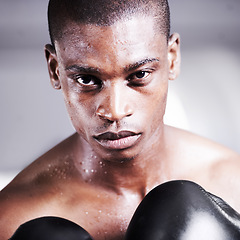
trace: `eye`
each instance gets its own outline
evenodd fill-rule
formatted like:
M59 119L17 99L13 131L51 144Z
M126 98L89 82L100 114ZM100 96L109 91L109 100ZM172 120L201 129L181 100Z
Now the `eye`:
M135 77L139 79L141 79L148 76L150 73L145 71L140 71L136 73L135 72Z
M86 86L90 86L98 84L99 80L97 78L90 75L81 75L76 77L76 81L82 85Z
M130 77L132 79L139 79L146 78L150 73L146 71L138 71L138 72L131 74Z
M150 80L149 77L151 73L150 71L138 71L134 73L129 76L128 80L130 85L142 86L148 84Z
M85 90L93 90L98 88L102 86L102 84L101 80L95 77L96 76L88 75L78 75L74 77L77 83L79 83L80 86Z

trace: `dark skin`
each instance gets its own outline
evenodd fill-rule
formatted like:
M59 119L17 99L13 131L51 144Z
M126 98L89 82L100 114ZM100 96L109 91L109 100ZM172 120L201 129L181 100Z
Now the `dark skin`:
M173 34L169 40L157 30L152 17L143 17L139 16L127 21L120 21L109 27L85 25L70 22L65 29L64 38L55 42L55 49L47 44L45 50L51 82L54 88L62 90L68 113L77 132L35 161L18 175L0 194L0 239L8 239L20 224L28 220L42 216L58 216L72 220L87 230L95 240L111 239L122 240L130 220L136 208L147 193L157 185L175 179L183 179L195 181L209 191L221 197L236 209L240 210L238 183L240 162L239 155L224 147L210 141L181 130L164 125L163 121L169 80L173 80L178 76L180 59L179 34Z

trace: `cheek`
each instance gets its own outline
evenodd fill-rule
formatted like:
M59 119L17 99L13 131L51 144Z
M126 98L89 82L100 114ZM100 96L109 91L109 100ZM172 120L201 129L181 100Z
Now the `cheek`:
M164 117L166 106L167 94L167 90L165 91L160 91L159 95L155 97L154 102L155 107L154 108L152 111L151 119L149 119L149 122L151 122L150 129L150 131L151 135L155 135L158 131L158 133L162 131Z
M87 140L89 138L88 136L92 129L92 127L94 119L92 116L92 112L90 107L89 106L87 107L77 101L71 101L71 100L66 102L67 111L68 111L70 119L74 128L80 135Z
M165 81L164 83L159 86L155 86L152 91L151 90L148 94L148 101L146 102L145 111L147 111L150 118L151 117L154 121L154 117L158 118L159 117L163 117L163 116L165 112L166 103L168 88L168 81Z
M91 102L90 103L91 98L90 98L85 95L81 93L75 81L73 80L67 79L67 76L63 75L62 76L61 87L66 107L71 117L72 118L76 116L80 117L81 118L85 118L90 115L89 114L91 111L91 106L93 106Z
M155 99L157 107L157 109L162 110L160 112L160 113L164 115L165 111L167 98L168 90L168 81L166 81L166 82L159 90L158 88L158 93L156 95ZM154 112L158 113L158 111L158 110Z
M160 87L155 89L152 93L151 96L149 103L148 101L148 106L146 106L147 115L146 117L146 121L147 125L149 128L150 134L153 135L156 131L161 130L163 122L163 118L165 113L166 104L168 87L168 83L166 80L166 83Z
M93 119L94 111L94 103L92 103L87 99L81 96L79 92L75 89L72 87L68 85L69 86L63 86L62 89L64 97L65 104L71 121L74 127L77 132L86 135L87 129L89 129Z

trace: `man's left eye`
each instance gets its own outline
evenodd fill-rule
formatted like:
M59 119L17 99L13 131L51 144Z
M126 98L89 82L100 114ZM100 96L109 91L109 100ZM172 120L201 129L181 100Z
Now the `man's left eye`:
M148 84L149 82L150 84L151 78L149 76L151 75L151 71L138 71L134 73L133 73L129 76L128 81L130 86L144 86Z
M134 79L140 79L145 78L151 73L144 71L139 71L131 75L131 78Z

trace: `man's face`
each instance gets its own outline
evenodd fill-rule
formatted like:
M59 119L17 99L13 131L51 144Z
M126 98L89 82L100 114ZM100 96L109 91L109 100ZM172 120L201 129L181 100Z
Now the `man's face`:
M56 43L56 55L52 54L56 64L52 64L51 55L49 61L49 67L54 74L50 75L55 85L62 89L67 109L72 122L77 132L86 140L97 155L109 161L123 161L132 159L150 149L160 141L163 127L163 118L165 110L171 61L171 51L167 44L166 37L156 31L153 17L136 17L130 20L118 22L110 26L100 26L71 23L65 29L63 38Z

